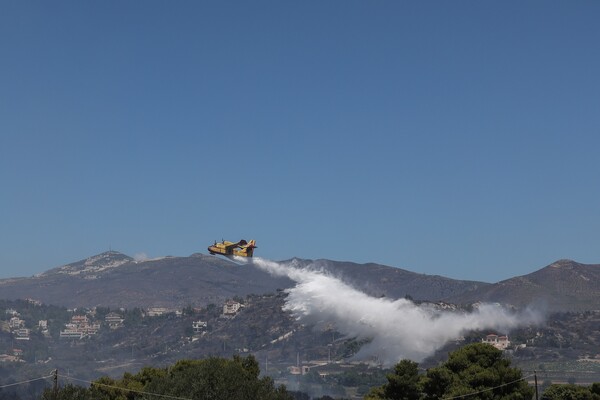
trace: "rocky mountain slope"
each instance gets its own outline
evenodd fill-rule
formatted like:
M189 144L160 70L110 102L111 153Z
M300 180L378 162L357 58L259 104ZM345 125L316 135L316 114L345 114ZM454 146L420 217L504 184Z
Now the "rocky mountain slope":
M509 279L471 291L449 296L446 300L456 303L471 303L479 301L488 302L496 302L522 307L532 305L552 311L575 311L600 310L600 265L581 264L571 260L559 260L533 273Z
M253 294L273 293L278 289L290 288L295 284L290 279L273 276L251 265L240 265L221 257L196 254L189 257L167 257L151 260L139 261L118 252L111 251L63 266L51 269L34 277L0 280L0 299L32 298L50 304L71 307L109 306L114 307L182 307L188 305L203 305L220 302L228 298ZM295 260L303 267L324 270L374 296L399 297L410 296L417 300L436 300L474 290L490 285L486 283L455 280L438 276L420 274L397 268L375 264L361 264L323 260Z
M46 303L69 307L158 307L179 308L189 305L199 306L215 303L237 296L243 297L249 294L262 294L292 287L294 282L286 278L273 276L250 264L240 265L225 258L200 254L184 257L167 257L139 262L119 252L111 251L47 271L34 277L0 280L0 299L32 298ZM568 260L561 260L530 274L509 279L494 284L460 280L411 272L403 269L370 263L364 264L326 260L294 260L301 267L321 270L333 275L373 296L396 298L409 296L415 300L443 301L460 304L483 302L495 302L522 307L533 305L552 311L579 311L600 309L600 265L587 265Z
M112 251L54 269L30 278L0 280L0 298L6 299L31 298L50 304L69 307L87 307L102 306L131 308L136 307L156 307L179 308L189 305L203 305L221 302L225 299L255 293L273 293L279 288L288 287L293 283L285 278L272 277L265 272L240 266L225 259L198 254L188 257L167 257L153 260L137 261L123 254Z

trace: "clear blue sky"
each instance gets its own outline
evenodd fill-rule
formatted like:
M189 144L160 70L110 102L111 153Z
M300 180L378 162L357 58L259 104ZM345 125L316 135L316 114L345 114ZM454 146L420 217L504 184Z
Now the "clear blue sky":
M257 239L259 256L277 260L293 257L375 262L423 273L493 282L536 270L562 257L586 263L600 263L600 2L588 1L459 1L400 2L396 1L213 1L60 1L1 1L0 6L0 277L27 276L111 249L131 255L186 255L204 251L214 239Z

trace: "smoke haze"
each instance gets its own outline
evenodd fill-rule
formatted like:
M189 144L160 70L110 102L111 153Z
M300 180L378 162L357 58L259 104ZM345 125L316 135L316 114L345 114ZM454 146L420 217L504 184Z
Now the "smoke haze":
M318 325L333 324L336 330L351 338L371 340L358 353L355 358L361 360L376 358L385 365L392 365L403 359L410 359L419 362L431 355L449 341L457 339L469 331L487 329L507 332L513 328L541 322L542 316L538 313L529 310L516 314L496 305L483 305L471 313L441 311L429 305L418 306L406 299L392 299L372 297L325 272L301 266L295 261L280 263L255 257L251 264L275 276L285 276L296 282L295 287L287 290L288 294L284 310L289 310L301 323Z

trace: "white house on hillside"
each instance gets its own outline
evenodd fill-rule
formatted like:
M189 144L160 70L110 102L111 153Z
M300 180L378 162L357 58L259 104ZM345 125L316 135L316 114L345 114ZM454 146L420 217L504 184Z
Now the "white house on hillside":
M192 324L193 329L194 333L200 333L207 328L207 322L202 321L198 320L200 321L193 321Z
M510 347L510 342L508 338L508 336L501 336L494 334L490 334L488 335L482 339L482 343L486 343L491 345L500 350L505 350L509 345Z
M242 305L238 302L231 300L229 300L224 304L223 309L223 314L226 315L235 315L239 310L241 306Z

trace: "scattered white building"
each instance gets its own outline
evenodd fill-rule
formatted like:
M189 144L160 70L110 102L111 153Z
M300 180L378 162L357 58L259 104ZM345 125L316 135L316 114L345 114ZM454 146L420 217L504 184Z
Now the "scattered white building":
M193 321L192 324L193 329L194 333L200 333L206 329L207 327L207 322L202 321L198 320L200 321Z
M5 312L8 315L10 315L14 317L17 316L17 317L21 315L15 310L10 308L8 309L6 309Z
M64 324L66 329L60 332L60 338L75 338L80 339L91 335L95 335L100 328L100 324L91 322L88 317L83 315L76 315L71 318L71 323Z
M300 365L296 366L290 366L287 368L290 374L293 375L303 375L307 374L310 370L311 366L305 365Z
M16 316L13 316L9 321L9 327L12 329L17 329L21 328L25 326L25 321Z
M105 317L105 321L111 329L115 329L123 326L124 319L120 314L113 312L109 312Z
M510 347L510 342L508 338L508 336L502 335L502 336L495 334L489 334L484 338L482 338L482 343L486 343L491 345L500 350L505 350L509 345Z
M224 304L223 309L223 314L227 316L231 316L236 315L240 308L241 308L241 304L238 302L231 300L229 300Z
M81 339L85 337L85 335L83 332L76 330L78 329L67 328L67 329L60 331L60 338L64 338Z
M164 307L152 307L147 309L146 315L149 317L153 317L160 316L167 313L171 312L172 311Z
M9 362L16 362L21 361L19 357L12 355L4 354L0 354L0 363Z
M38 300L31 298L26 298L25 300L29 303L34 305L37 306L41 306L42 304L42 302Z
M49 336L50 334L48 328L48 321L46 320L39 320L38 323L38 328L41 333L46 336Z
M89 322L89 320L87 316L85 315L73 315L71 319L71 323L78 325L88 324Z
M30 333L29 329L25 328L22 328L15 330L13 333L16 340L30 340Z

